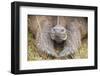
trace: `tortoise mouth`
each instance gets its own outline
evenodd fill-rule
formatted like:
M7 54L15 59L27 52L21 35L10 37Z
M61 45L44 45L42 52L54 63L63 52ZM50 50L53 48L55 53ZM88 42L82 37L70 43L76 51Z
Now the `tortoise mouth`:
M64 49L65 41L64 40L60 42L53 40L53 42L54 48L57 54L58 54Z
M55 37L54 41L57 43L61 43L65 40L63 40L59 37Z
M57 42L58 43L60 43L66 40L67 39L66 35L60 34L62 35L55 35L53 40Z

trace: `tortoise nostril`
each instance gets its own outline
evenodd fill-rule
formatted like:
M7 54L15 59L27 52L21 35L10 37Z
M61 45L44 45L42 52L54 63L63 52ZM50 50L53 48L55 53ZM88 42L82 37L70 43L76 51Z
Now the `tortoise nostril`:
M54 31L56 31L55 27L53 30Z

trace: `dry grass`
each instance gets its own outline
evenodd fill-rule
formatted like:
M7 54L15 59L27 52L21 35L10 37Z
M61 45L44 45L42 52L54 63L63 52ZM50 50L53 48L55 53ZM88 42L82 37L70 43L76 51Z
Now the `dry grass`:
M37 48L35 42L36 44L34 37L33 39L32 33L29 32L28 35L28 58L29 62L31 60L39 60L43 58L41 57L40 57L37 51Z
M81 58L80 59L88 58L88 46L87 39L85 39L82 43L81 47L80 48L75 54L75 58L77 59Z
M32 37L32 33L29 32L28 35L28 61L37 60L43 60L44 58L39 55L37 51L37 48L35 43L36 43L34 38ZM87 40L85 39L82 43L82 45L79 50L75 53L75 58L78 59L80 58L83 59L88 57L88 53ZM45 57L45 60L47 58L48 59L50 58Z

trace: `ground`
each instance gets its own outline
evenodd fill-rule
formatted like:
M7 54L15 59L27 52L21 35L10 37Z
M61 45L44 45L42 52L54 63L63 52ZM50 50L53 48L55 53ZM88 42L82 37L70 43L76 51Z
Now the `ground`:
M46 59L44 60L48 59L52 59L46 56L45 57L45 58L42 57L38 54L35 40L33 37L31 32L28 32L28 61L37 60L42 60ZM83 59L88 57L88 48L87 39L85 39L82 43L82 44L80 48L75 54L75 59Z

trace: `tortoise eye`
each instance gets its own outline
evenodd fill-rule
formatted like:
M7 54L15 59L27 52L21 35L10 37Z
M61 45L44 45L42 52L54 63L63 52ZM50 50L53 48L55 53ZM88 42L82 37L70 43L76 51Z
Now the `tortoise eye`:
M64 29L61 29L61 32L64 32Z

